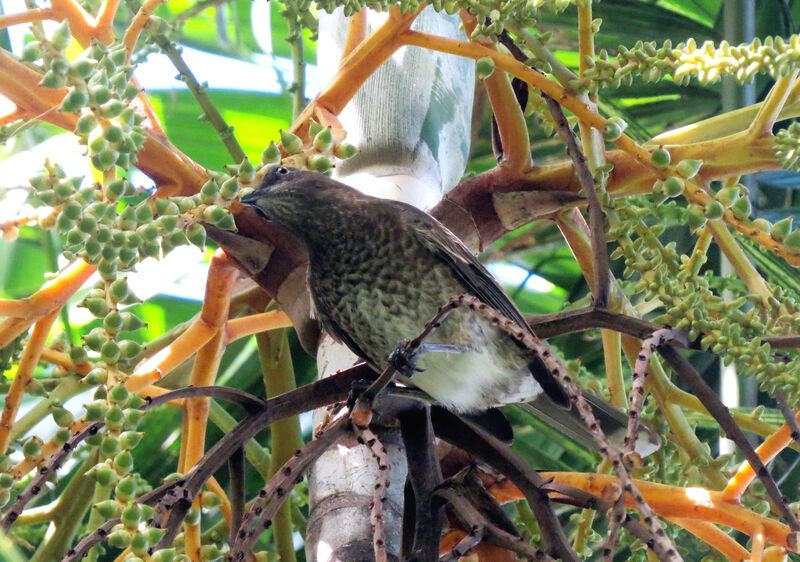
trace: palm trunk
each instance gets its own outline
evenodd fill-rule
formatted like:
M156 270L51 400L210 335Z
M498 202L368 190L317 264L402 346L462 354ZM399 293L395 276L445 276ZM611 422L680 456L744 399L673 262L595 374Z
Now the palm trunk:
M363 152L344 163L337 173L338 178L370 194L404 201L426 209L432 207L446 191L457 183L464 171L468 155L475 65L469 60L415 48L403 48L394 55L369 79L340 116L350 142L360 147ZM310 515L307 528L306 555L309 561L348 561L373 559L373 529L370 522L370 508L378 472L377 463L368 449L351 438L328 450L315 464L309 475ZM387 450L390 468L389 483L383 509L383 534L389 559L400 558L403 496L407 467L399 429L385 428L377 434ZM321 14L318 50L318 65L324 84L335 72L347 32L347 20L339 9L334 15ZM317 353L319 376L323 377L353 364L357 358L342 346L324 335ZM412 27L417 30L452 37L463 37L458 17L442 15L426 8ZM384 16L370 12L370 29L374 29ZM315 411L315 425L322 421L327 411Z

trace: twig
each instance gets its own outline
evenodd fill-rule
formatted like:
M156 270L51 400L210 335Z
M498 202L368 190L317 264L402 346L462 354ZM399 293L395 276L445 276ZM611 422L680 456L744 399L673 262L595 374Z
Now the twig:
M261 491L253 502L236 533L236 540L231 545L231 560L243 560L247 554L251 552L252 545L263 530L271 525L271 519L287 498L289 492L308 467L326 450L351 428L351 423L349 417L343 417L316 434L315 439L296 452L294 456L286 462Z
M532 351L540 358L563 387L600 446L601 453L610 461L622 484L623 490L631 495L646 524L651 528L655 540L670 559L680 560L681 558L667 537L660 523L632 481L630 474L620 452L610 445L594 415L591 407L586 401L579 386L575 384L565 367L549 348L528 332L523 330L514 322L476 298L468 295L462 295L451 300L480 314Z
M791 438L800 443L800 424L797 419L797 415L788 404L784 393L780 389L776 389L773 394L779 409L784 417L785 421L791 432Z
M357 436L358 442L367 446L378 463L378 471L373 491L373 500L371 506L370 521L373 531L373 551L376 562L387 562L387 554L383 528L383 506L386 496L386 489L389 484L388 477L389 465L385 447L380 441L376 434L368 428L361 428L354 424L353 428Z
M434 435L430 417L430 405L414 401L411 406L397 415L408 462L408 480L413 491L414 507L414 526L411 547L403 555L414 557L420 560L434 560L438 555L442 526L441 509L435 507L432 502L433 491L442 483L441 468L436 456ZM404 510L410 510L407 501Z
M650 359L655 348L668 342L677 341L685 344L685 335L679 331L665 328L656 331L649 337L643 341L641 351L637 356L632 375L633 380L630 395L629 418L626 436L624 440L627 454L634 451L639 429L641 411L643 407L644 395L644 385L647 374L647 370Z
M163 52L168 57L179 72L179 79L185 83L202 109L205 117L212 126L233 160L238 164L246 157L244 152L233 134L233 127L229 126L207 94L207 84L202 85L198 83L194 75L181 57L181 50L163 34L155 34L153 39Z
M470 533L455 546L451 552L452 559L457 559L465 554L467 549L474 547L483 540L527 557L539 560L553 560L548 555L516 536L494 525L485 517L464 497L451 488L445 487L436 491L436 495L445 500L452 508L455 515Z
M598 308L604 308L608 306L609 288L609 266L605 228L605 215L596 191L594 180L583 152L577 142L574 133L568 123L561 106L556 100L542 92L542 97L546 102L554 120L557 129L567 147L567 151L575 166L575 172L584 193L587 198L591 231L591 243L595 274L594 303Z
M495 469L507 476L524 494L536 516L542 535L550 554L563 560L577 562L578 557L570 547L562 527L552 510L546 489L547 484L536 471L498 440L476 428L467 424L454 414L441 408L433 408L431 413L434 430L439 437L479 457Z
M773 478L761 459L752 447L726 407L689 362L672 345L662 345L657 348L660 354L681 377L708 410L729 438L733 440L743 453L746 459L764 485L771 500L775 503L784 519L795 534L794 540L797 544L797 535L800 531L800 522L787 504L786 498L782 495Z
M240 448L234 452L228 460L229 480L230 480L231 518L229 528L229 544L234 544L237 529L241 526L245 504L245 484L244 461L244 450Z

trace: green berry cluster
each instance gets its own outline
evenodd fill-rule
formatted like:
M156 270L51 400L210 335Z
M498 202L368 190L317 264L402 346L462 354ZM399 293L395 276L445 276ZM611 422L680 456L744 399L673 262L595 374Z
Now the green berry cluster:
M71 62L67 60L64 51L71 38L68 21L64 20L48 40L42 37L27 44L22 53L23 60L30 63L40 61L43 72L42 85L51 88L69 87L61 103L61 111L80 114L74 131L88 147L92 163L98 170L106 171L117 165L127 170L135 160L137 152L142 148L145 139L143 131L139 125L143 119L128 105L141 91L131 81L134 66L126 63L127 51L122 42L106 46L96 40L81 55Z
M794 171L800 171L800 123L796 122L792 122L787 128L779 130L775 135L774 140L775 145L774 148L776 158L784 169Z
M360 151L354 145L344 142L335 142L331 128L323 126L311 119L309 127L309 136L311 143L307 146L300 137L290 132L282 130L280 132L281 146L283 151L273 142L264 149L259 169L266 168L281 164L296 168L307 169L330 175L333 170L335 159L347 159L356 155ZM283 156L285 152L288 156Z
M725 283L715 287L710 274L697 274L689 256L677 254L674 241L664 246L659 238L665 227L666 220L651 221L649 216L655 213L653 203L640 198L629 198L623 203L607 198L607 212L610 226L609 239L617 242L618 246L611 255L612 259L624 258L624 278L633 280L632 293L647 301L658 301L663 308L663 314L654 320L688 331L690 341L699 338L701 347L722 357L724 363L734 363L740 373L756 377L764 391L771 392L779 388L786 393L791 404L800 402L800 361L795 358L785 361L777 361L770 347L762 342L764 335L783 335L796 332L800 327L797 301L779 287L770 287L774 296L767 298L751 294L739 283ZM713 201L723 207L747 200L745 188L737 187L720 189ZM671 205L656 205L659 213L678 210L678 223L692 222L691 216L699 213L707 220L707 209L693 208L684 209ZM778 232L789 231L791 221L785 219ZM734 290L732 299L722 297L722 289Z
M669 39L659 47L655 42L637 42L631 49L621 45L613 57L605 50L600 51L597 58L584 60L591 67L584 71L580 80L584 88L594 92L599 88L617 88L621 85L630 85L635 77L640 77L647 81L659 81L668 77L682 85L688 84L691 78L695 78L702 84L717 82L721 76L732 76L742 82L751 80L757 73L764 73L775 77L784 75L797 65L800 55L800 36L794 35L787 40L779 37L756 38L753 42L732 46L723 40L717 47L710 40L699 46L691 39L674 47Z

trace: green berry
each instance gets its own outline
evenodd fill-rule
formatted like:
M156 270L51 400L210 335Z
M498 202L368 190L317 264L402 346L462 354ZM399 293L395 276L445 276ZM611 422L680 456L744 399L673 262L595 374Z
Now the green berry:
M609 121L605 123L602 129L602 135L605 140L611 142L618 140L622 134L622 128L617 124Z
M227 200L231 200L237 197L239 191L239 187L238 182L235 178L231 178L223 183L220 189L220 195L223 199Z
M663 186L664 193L670 197L674 197L681 194L685 188L684 182L680 177L671 176L664 181Z
M280 150L274 142L271 142L269 146L263 151L262 156L262 163L265 165L272 165L280 163L281 159L281 154Z
M724 216L725 208L721 203L715 200L707 202L704 209L704 214L708 220L718 220Z
M193 223L189 225L186 231L186 235L190 243L200 248L200 249L204 249L206 240L206 234L205 230L201 224L197 223Z
M122 301L127 297L129 293L129 289L127 285L127 280L123 278L114 281L109 285L108 290L108 294L110 298L113 302L118 303Z
M94 507L103 518L108 520L119 517L122 511L122 505L116 501L110 499L94 504Z
M136 492L136 484L133 476L126 476L121 478L115 489L115 496L121 501L126 502L132 498Z
M62 23L57 26L50 39L56 48L63 51L69 44L71 37L71 33L69 25L69 22L66 18Z
M329 170L333 167L332 163L326 156L318 154L311 154L308 159L308 168L320 172L325 172Z
M120 519L123 524L130 529L137 529L141 516L141 510L139 504L133 503L123 509Z
M240 164L237 174L240 182L247 183L252 182L255 177L255 168L247 157L245 157Z
M663 147L659 147L652 152L651 157L652 164L658 169L662 169L669 166L671 157L669 151Z
M131 544L132 536L130 532L124 529L117 529L108 535L107 542L113 547L122 549L126 548Z
M108 408L104 416L104 420L109 429L116 430L121 429L124 421L125 415L123 411L120 407L115 405Z
M495 63L492 58L487 56L477 59L476 64L476 74L477 78L482 80L487 78L491 76L495 69Z
M118 453L121 449L119 439L110 435L106 435L103 439L100 446L100 450L101 454L105 457L110 457Z
M69 428L63 427L58 429L55 433L53 437L54 442L60 445L67 443L72 437L72 433Z
M125 431L120 436L120 443L123 449L128 450L135 448L140 442L143 436L143 432L129 431Z
M785 240L785 239L791 231L792 228L793 216L789 216L779 221L773 225L770 234L774 240L781 242Z
M785 238L783 243L791 253L796 254L800 254L800 230L795 229Z
M331 127L327 127L323 129L313 137L313 145L316 150L320 152L326 152L331 149L333 142L333 137Z
M124 360L130 359L142 351L142 346L138 343L132 340L124 340L119 343L120 353L121 358Z
M120 356L120 349L117 343L111 340L107 340L102 346L100 352L100 358L104 361L109 364L117 362Z
M33 436L25 441L22 447L22 452L26 460L31 460L37 458L41 454L42 440L37 436Z
M108 408L108 406L106 402L102 400L97 400L84 405L84 409L86 410L86 419L89 421L99 421L103 419ZM104 373L105 369L103 369Z
M214 180L209 180L202 186L199 193L202 204L210 205L216 203L219 195L219 188Z
M74 421L73 416L70 411L62 407L58 408L54 408L52 412L53 419L56 424L60 427L67 427L71 426Z
M693 233L703 227L706 223L707 219L703 209L696 205L690 205L688 213L688 225Z
M8 473L0 473L0 489L10 489L14 485L15 481L14 477Z
M677 173L686 179L691 179L697 174L700 169L702 165L702 161L690 159L686 159L679 162L676 166Z
M336 157L343 160L350 158L358 154L359 150L355 145L344 142L335 145L333 152Z
M31 41L24 46L21 57L23 61L32 63L41 58L44 53L44 50L40 42L36 41Z
M283 149L289 154L297 154L303 150L303 142L296 134L279 129Z
M115 456L114 461L114 468L119 475L123 475L128 474L131 470L133 466L133 459L132 454L128 451L123 451Z

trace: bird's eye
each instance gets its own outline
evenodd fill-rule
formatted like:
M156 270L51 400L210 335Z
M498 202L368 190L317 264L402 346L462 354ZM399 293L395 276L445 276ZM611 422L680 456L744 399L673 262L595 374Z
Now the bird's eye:
M287 168L283 167L277 167L275 171L276 173L281 175L285 175L289 173L289 171Z

